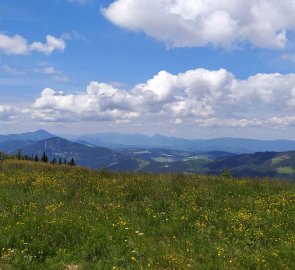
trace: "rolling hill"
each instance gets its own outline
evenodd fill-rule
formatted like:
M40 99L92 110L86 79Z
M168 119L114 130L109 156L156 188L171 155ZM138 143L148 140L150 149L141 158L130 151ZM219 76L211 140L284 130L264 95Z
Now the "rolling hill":
M164 172L168 173L183 172L188 173L207 174L220 175L227 169L233 177L271 177L286 178L295 180L295 151L292 152L260 152L252 154L244 154L211 159L198 159L180 160L172 162L152 162L143 169L143 171L160 173Z
M283 152L279 153L275 152L262 152L249 155L245 154L218 160L216 160L206 165L210 172L215 174L219 174L225 169L230 170L233 176L239 177L250 176L262 176L277 177L290 178L295 180L295 151L291 152Z

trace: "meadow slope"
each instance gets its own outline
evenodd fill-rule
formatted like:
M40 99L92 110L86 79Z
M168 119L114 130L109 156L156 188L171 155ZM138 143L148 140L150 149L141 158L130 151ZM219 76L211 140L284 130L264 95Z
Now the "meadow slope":
M150 269L284 269L295 269L295 183L284 181L250 179L237 180L224 177L172 174L116 174L105 171L97 172L77 167L59 166L21 161L1 161L0 166L0 270L19 269Z

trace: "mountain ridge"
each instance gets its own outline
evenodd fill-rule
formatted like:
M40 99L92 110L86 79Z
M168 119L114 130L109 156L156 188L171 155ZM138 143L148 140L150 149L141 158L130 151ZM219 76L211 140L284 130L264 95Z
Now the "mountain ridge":
M40 140L47 139L51 137L55 137L56 135L50 133L45 130L41 129L31 132L26 132L18 134L14 134L0 135L0 144L1 142L10 141L16 141L35 140Z
M282 139L272 140L264 140L241 138L233 138L229 137L210 139L194 139L190 140L176 137L169 137L157 134L150 136L135 134L107 133L96 133L98 134L83 135L78 138L91 144L103 146L111 148L127 148L131 147L154 148L161 148L191 151L197 152L214 151L224 151L238 154L245 153L251 153L267 151L274 151L278 152L295 150L295 141Z
M165 142L167 137L161 135L157 135L150 137L154 141L150 141L150 146L142 146L140 147L124 145L123 147L111 148L100 146L96 146L88 141L80 139L77 142L56 136L44 130L37 130L39 131L19 134L5 135L0 142L0 151L10 154L15 154L19 149L24 155L31 156L37 154L40 158L44 151L48 156L50 160L60 158L69 160L73 157L77 164L83 166L98 170L103 168L107 168L112 171L135 171L165 173L173 173L178 172L187 173L210 174L220 174L225 170L229 170L233 176L239 177L250 176L262 176L281 177L295 179L295 151L290 150L295 142L286 140L264 141L252 139L235 139L231 138L189 141L172 137L162 148L152 146L155 144ZM248 149L256 150L255 149L271 150L276 147L286 149L290 151L257 151L253 153ZM183 142L190 143L202 142L199 146L189 147L190 145L177 149ZM126 134L122 137L117 133L115 143L123 139L121 138L130 138L124 143L128 143L133 138ZM242 154L238 154L231 150L238 150L237 143L240 149L248 147ZM136 138L141 138L146 136L135 134ZM175 143L173 147L169 148L169 143ZM108 141L113 140L109 136ZM286 141L291 143L286 145ZM178 142L178 147L174 147ZM45 139L38 140L40 137ZM219 150L226 149L227 151Z
M51 138L52 137L59 137L93 147L97 146L115 149L122 148L130 148L134 147L141 148L160 148L174 150L181 150L197 152L216 151L224 151L238 154L247 153L251 153L269 151L281 152L286 151L295 151L295 141L283 139L267 140L243 138L226 137L209 139L187 139L157 134L150 136L134 133L134 134L110 132L79 135L67 135L61 136L50 133L43 129L39 129L39 130L17 134L0 135L0 143L8 141L23 141L30 140L37 141Z

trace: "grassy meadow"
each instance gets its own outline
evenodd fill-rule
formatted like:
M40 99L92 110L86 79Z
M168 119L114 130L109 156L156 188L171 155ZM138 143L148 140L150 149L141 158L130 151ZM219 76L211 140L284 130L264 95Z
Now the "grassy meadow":
M114 174L106 171L96 172L77 167L51 165L22 161L1 161L0 166L0 270L21 269L76 269L107 269L111 270L128 269L178 269L295 269L295 183L283 181L251 179L234 180L229 177L172 174Z

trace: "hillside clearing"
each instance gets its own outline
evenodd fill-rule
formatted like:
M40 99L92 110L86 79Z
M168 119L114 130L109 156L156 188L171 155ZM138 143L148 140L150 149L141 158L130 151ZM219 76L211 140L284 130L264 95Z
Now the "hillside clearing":
M177 270L186 269L295 269L295 184L286 181L233 179L222 177L173 174L115 174L105 171L97 172L77 167L55 166L38 163L14 161L0 162L0 269L173 269Z

